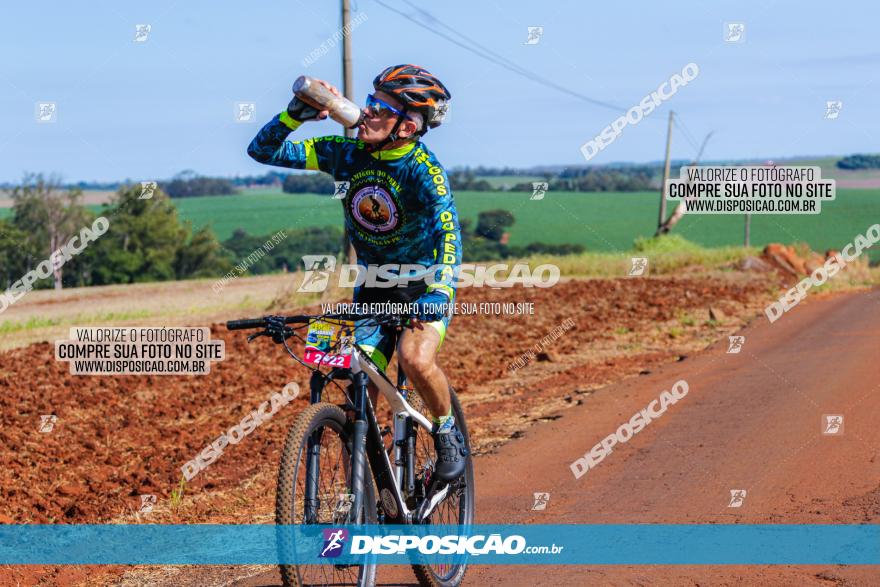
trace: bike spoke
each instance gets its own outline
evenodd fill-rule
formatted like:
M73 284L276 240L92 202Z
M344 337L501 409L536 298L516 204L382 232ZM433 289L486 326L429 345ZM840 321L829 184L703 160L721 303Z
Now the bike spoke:
M321 436L319 447L319 469L317 479L318 489L316 497L319 503L314 522L318 524L333 524L337 522L334 517L339 494L348 492L348 476L349 453L337 434L326 431ZM354 566L323 565L298 565L297 570L303 585L357 585L360 567ZM301 502L305 494L307 483L305 471L308 456L305 445L300 452L300 463L296 494ZM293 503L298 523L304 523L303 515L305 503Z
M465 518L466 498L466 488L462 486L463 480L456 481L456 488L451 488L446 498L438 504L430 516L428 522L432 524L455 526L461 526ZM415 453L417 474L425 472L426 467L432 474L435 462L435 452L432 435L419 426L417 430ZM456 559L456 555L450 555L442 561L427 565L439 578L446 578L453 574L456 568L462 561ZM430 418L430 413L421 397L416 392L411 394L408 400L413 407L426 416Z

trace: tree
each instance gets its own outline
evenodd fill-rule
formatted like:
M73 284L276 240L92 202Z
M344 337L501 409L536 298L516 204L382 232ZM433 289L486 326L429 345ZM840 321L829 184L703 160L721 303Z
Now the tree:
M841 169L847 169L851 170L858 169L876 169L880 168L880 155L862 154L855 154L843 158L836 163L837 167Z
M96 243L85 251L83 261L90 269L90 283L98 285L105 284L147 282L197 277L220 276L232 267L209 227L204 227L193 233L191 223L180 221L176 207L162 190L157 189L149 199L140 199L141 188L138 184L121 188L112 202L106 206L102 214L110 220L109 230Z
M221 246L208 226L204 226L193 234L190 240L178 249L174 263L175 273L178 279L216 276L225 274L231 268L231 264L225 257ZM191 232L191 223L187 222L186 227L187 232Z
M29 269L28 263L38 256L39 252L34 241L30 239L28 234L9 221L0 219L0 290L6 290L17 280L21 278Z
M314 173L289 174L283 179L282 190L286 193L332 194L336 191L332 176L322 172Z
M496 242L501 240L506 228L514 224L515 220L512 213L503 209L496 209L478 213L478 217L477 226L475 231L477 235Z
M188 229L179 222L176 208L162 191L157 188L151 199L140 199L140 185L122 187L109 205L105 205L104 216L110 219L109 230L86 252L91 252L93 284L133 283L174 279L177 275L175 264L178 260L178 250L189 241Z
M160 187L172 198L178 198L193 197L211 195L232 195L238 192L232 181L222 178L215 178L190 175L193 172L182 172L169 182L161 182Z
M22 184L14 187L11 194L13 201L13 223L24 235L23 245L27 251L37 252L41 259L37 259L35 254L26 259L26 272L69 242L72 236L87 224L89 217L87 210L80 204L82 193L78 188L62 190L59 178L54 176L47 179L41 174L30 174L25 176ZM53 274L54 286L56 290L62 289L63 267L58 264L53 264Z
M295 228L284 229L284 238L271 235L251 236L241 229L236 230L230 238L223 242L223 246L228 252L232 262L241 267L241 272L245 271L254 275L263 274L285 269L292 270L302 266L302 255L335 254L339 254L339 245L343 232L338 226ZM248 257L259 250L264 253L251 262L247 261Z

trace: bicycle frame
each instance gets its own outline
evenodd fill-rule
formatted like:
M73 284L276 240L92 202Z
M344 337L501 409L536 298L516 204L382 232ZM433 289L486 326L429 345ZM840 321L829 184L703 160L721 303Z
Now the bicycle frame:
M365 455L369 462L383 508L386 523L422 523L449 492L449 486L438 487L435 478L426 492L424 500L413 510L408 507L403 490L412 496L415 488L415 465L413 425L418 425L431 432L432 422L409 404L399 390L364 352L355 344L352 349L352 362L345 376L352 381L351 394L355 415L352 427L351 464L351 491L354 497L350 512L356 514L362 511L366 468ZM367 390L367 381L372 382L389 403L394 413L393 440L394 463L389 459ZM318 438L309 440L308 446L306 500L306 520L317 495L318 478L311 473L319 468ZM325 379L322 373L315 371L310 382L311 398L312 403L320 402ZM358 523L356 519L348 522Z

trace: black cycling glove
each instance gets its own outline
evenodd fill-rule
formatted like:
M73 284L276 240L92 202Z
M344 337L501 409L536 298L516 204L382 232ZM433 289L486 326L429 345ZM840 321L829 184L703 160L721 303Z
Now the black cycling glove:
M287 112L290 117L297 121L302 122L315 120L319 120L318 115L320 111L297 97L295 95L287 107Z

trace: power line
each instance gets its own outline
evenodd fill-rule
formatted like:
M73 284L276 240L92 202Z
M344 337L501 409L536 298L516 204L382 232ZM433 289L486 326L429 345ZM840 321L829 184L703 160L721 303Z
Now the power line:
M529 72L511 60L462 33L453 27L442 22L425 9L414 4L409 0L402 0L412 8L422 14L427 20L435 22L442 27L465 40L485 52L506 63L512 68L516 69L527 75Z
M697 142L694 136L690 131L689 128L681 117L679 115L677 122L681 125L680 129L692 140L692 145L696 144Z
M695 153L699 150L699 146L697 145L696 141L688 130L686 130L683 124L678 122L677 117L674 121L675 126L681 131L685 139L691 146L694 149Z
M542 84L592 104L620 112L628 110L623 107L590 97L560 85L531 71L514 64L507 59L490 50L485 48L481 51L474 47L483 47L479 43L461 33L455 31L457 35L473 45L467 45L413 18L409 15L387 4L381 0L375 0L378 4L436 35L482 58L534 82ZM416 8L421 12L445 28L452 29L450 27L423 9Z

